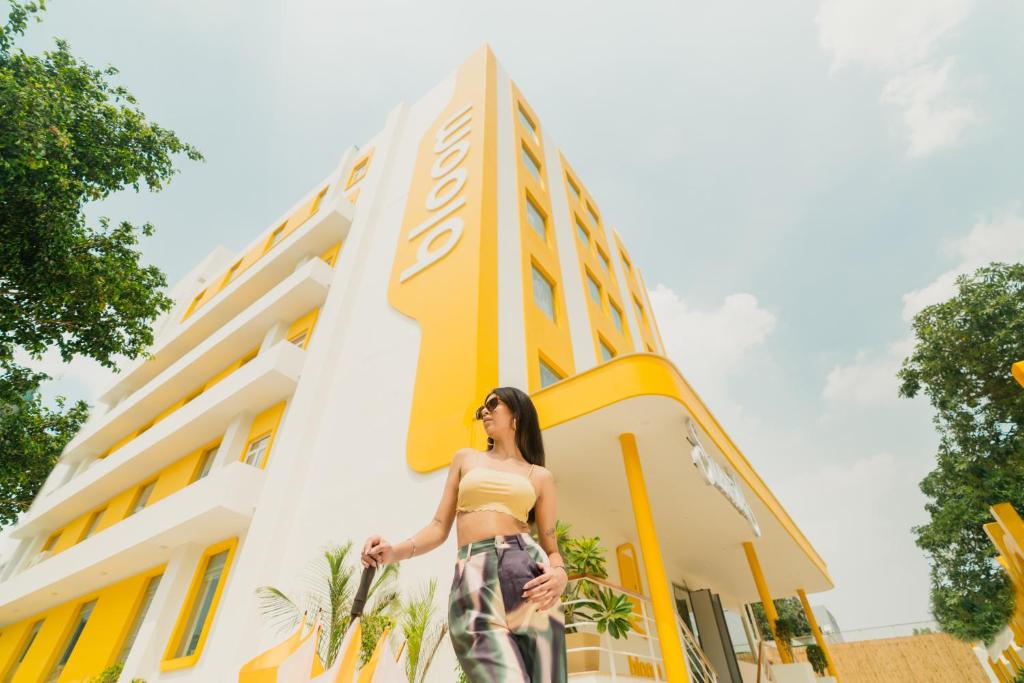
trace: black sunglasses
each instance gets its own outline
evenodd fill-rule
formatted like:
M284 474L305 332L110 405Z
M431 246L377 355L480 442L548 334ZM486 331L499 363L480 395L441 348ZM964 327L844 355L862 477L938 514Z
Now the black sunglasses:
M475 419L481 420L483 415L483 410L486 408L489 413L493 414L497 407L501 401L497 396L492 396L490 400L486 401L482 406L478 407L475 413Z

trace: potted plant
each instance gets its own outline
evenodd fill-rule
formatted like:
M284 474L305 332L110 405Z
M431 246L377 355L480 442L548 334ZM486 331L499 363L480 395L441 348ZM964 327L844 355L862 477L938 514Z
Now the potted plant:
M824 652L821 647L816 644L811 644L806 647L805 651L808 661L818 676L822 676L828 671L828 664Z
M601 634L607 632L614 638L624 638L631 628L632 600L610 589L603 589L588 581L577 581L568 585L562 598L566 627L581 621L596 622L598 633L593 633L571 629L567 631L566 641L567 649L600 647ZM607 570L606 549L601 546L599 537L570 537L568 532L571 526L557 520L556 529L558 545L570 579L588 577L604 579L608 577ZM600 666L600 652L595 649L568 652L568 668L571 673L598 671Z

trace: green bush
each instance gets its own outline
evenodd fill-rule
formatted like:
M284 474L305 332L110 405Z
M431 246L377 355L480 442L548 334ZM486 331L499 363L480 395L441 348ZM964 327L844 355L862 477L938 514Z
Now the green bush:
M828 668L827 659L821 647L815 644L811 644L806 647L806 654L808 662L810 663L816 674L821 675L825 674Z

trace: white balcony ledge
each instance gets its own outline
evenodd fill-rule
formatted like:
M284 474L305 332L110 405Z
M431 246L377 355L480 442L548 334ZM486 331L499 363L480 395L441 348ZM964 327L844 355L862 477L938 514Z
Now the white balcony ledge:
M100 433L121 434L115 440L134 431L236 360L242 352L258 345L269 327L276 322L294 320L324 301L334 271L324 262L317 257L291 274L243 312L150 380L146 385L94 422L87 423L66 447L64 457L66 461L78 460L78 451Z
M317 256L347 236L351 225L354 207L350 202L341 198L324 206L301 226L239 276L222 291L201 307L183 323L170 322L171 330L166 338L158 339L150 351L155 357L149 360L139 359L125 367L98 400L108 404L118 397L140 388L206 338L227 325L235 317L292 273L303 258ZM180 317L183 311L174 313Z
M10 533L13 538L26 538L56 529L99 505L223 434L230 420L241 412L259 413L294 394L306 352L288 341L281 341L222 381L106 458L97 462L65 484L38 498L33 507ZM103 441L92 450L102 453Z
M166 562L177 545L188 543L209 545L224 539L243 535L248 528L264 479L264 471L237 461L212 472L205 478L171 495L85 540L16 574L0 585L0 626L17 621Z

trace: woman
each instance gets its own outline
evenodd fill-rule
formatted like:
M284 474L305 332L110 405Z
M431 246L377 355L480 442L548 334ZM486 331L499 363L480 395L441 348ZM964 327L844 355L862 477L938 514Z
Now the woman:
M363 545L361 560L364 567L384 564L424 554L444 543L455 520L459 546L449 600L449 634L458 659L471 683L563 682L567 681L564 616L560 599L569 577L557 547L555 482L550 472L544 468L545 457L536 409L527 394L511 386L494 388L476 413L489 437L487 452L461 448L453 458L438 509L431 523L406 540L392 546L379 535L371 535ZM529 523L536 521L541 544L531 537Z

